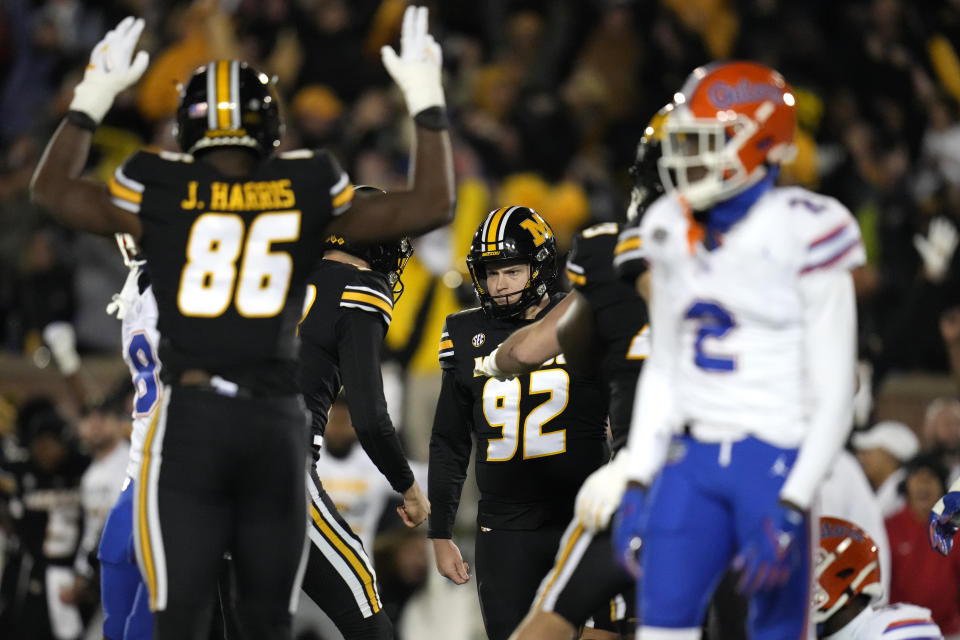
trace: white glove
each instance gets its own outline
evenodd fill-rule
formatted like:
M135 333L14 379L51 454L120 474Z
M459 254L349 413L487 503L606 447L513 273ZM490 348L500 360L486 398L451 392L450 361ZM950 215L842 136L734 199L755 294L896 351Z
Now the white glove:
M70 323L62 321L57 321L44 326L42 333L43 339L49 348L56 364L62 375L69 376L76 372L80 367L80 357L76 349L76 335L74 329Z
M919 234L914 235L914 246L923 259L925 274L931 281L938 282L945 277L960 238L954 225L944 217L937 217L930 222L926 238Z
M441 48L427 30L428 20L428 11L426 7L408 6L404 13L400 44L401 52L399 56L391 46L382 46L381 55L384 66L403 93L409 114L413 116L430 107L445 106L443 88L441 80L442 58Z
M75 89L73 99L70 105L70 110L79 111L89 115L97 124L101 121L118 94L136 82L147 68L149 61L148 52L140 51L130 60L144 27L144 20L130 16L119 23L116 28L108 32L105 36L94 48L82 80Z
M496 355L500 347L498 346L487 356L481 359L481 365L474 369L474 376L482 376L494 378L501 380L505 380L515 378L516 374L503 371L496 365Z
M140 266L144 262L132 262L128 265L129 270L127 277L120 292L113 295L106 308L107 315L115 315L118 319L123 320L128 312L135 304L139 291L138 281L140 273Z
M616 456L614 460L596 470L585 480L576 497L575 506L576 519L589 531L596 532L607 528L614 513L619 507L627 484L628 456L627 450L623 449Z

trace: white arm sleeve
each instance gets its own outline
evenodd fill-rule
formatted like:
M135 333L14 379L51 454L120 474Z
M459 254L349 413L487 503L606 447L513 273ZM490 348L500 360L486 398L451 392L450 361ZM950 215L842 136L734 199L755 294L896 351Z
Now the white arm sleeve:
M824 270L801 276L800 288L804 301L805 342L804 347L805 377L810 403L809 423L797 460L780 493L780 498L805 509L810 507L817 488L847 437L852 424L852 407L856 361L856 308L852 276L845 270Z
M651 333L651 353L648 357L638 380L628 442L629 462L628 479L648 486L661 468L666 457L668 445L675 430L676 417L673 381L679 349L679 319L673 317L668 277L663 266L655 264L650 267L651 279L651 299L649 305Z

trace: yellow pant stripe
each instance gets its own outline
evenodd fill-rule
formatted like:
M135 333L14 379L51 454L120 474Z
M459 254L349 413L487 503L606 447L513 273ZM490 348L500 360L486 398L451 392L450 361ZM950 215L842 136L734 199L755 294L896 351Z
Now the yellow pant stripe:
M572 532L558 559L555 564L549 581L546 586L542 591L541 595L536 604L536 608L540 608L546 596L563 569L576 543L583 531L582 525L578 523Z
M151 611L156 609L157 589L156 570L153 559L148 522L148 506L147 502L148 486L151 458L151 448L156 434L159 416L164 407L161 403L155 410L143 444L143 455L137 489L139 495L137 519L139 531L139 537L149 593Z
M310 504L310 515L326 540L330 542L344 557L353 568L363 583L369 603L373 612L377 613L380 609L376 594L374 590L373 579L363 563L354 552L332 529L323 518L315 505Z

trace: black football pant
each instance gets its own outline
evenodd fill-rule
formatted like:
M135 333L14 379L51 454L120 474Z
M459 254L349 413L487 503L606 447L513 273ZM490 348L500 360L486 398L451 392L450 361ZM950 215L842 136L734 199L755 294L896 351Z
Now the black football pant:
M576 629L592 617L595 628L614 632L632 637L635 624L635 580L616 560L609 530L593 533L586 530L574 519L568 527L557 549L552 569L542 581L532 608L558 613Z
M562 526L554 525L532 530L492 530L481 527L477 535L475 554L477 585L482 617L487 635L490 640L506 640L529 611L541 581L552 567L559 542L564 532Z
M392 623L382 608L375 571L362 543L336 509L332 501L324 490L312 464L308 479L309 501L308 534L310 545L307 566L302 585L303 590L332 620L346 640L393 640Z
M195 640L206 639L217 594L217 577L225 550L231 552L234 564L239 625L247 638L259 640L289 640L292 612L305 560L306 497L304 475L308 457L308 425L300 396L227 397L205 387L164 387L164 396L151 421L146 437L134 505L134 529L139 563L150 592L157 640Z

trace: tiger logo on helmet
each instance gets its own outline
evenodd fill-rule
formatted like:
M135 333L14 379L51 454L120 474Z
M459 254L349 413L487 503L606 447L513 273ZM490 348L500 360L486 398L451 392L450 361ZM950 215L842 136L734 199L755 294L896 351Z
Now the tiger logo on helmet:
M833 517L821 517L820 522L820 541L816 556L815 573L817 581L814 591L815 623L823 623L859 594L868 595L873 600L879 598L883 590L880 573L878 551L875 542L863 529L848 521Z
M793 142L796 119L794 92L779 73L765 66L750 62L727 62L707 65L694 70L680 91L674 95L674 106L666 122L662 153L659 163L661 179L668 190L678 193L693 210L705 210L747 189L764 178L770 168L792 160L796 153Z
M557 277L557 247L552 228L537 212L530 208L521 206L506 206L490 212L475 232L466 261L475 290L485 314L492 318L502 319L519 317L527 308L537 303L549 292ZM515 296L516 292L501 296L493 296L487 288L487 267L497 263L519 260L528 263L530 270L529 277L517 300L508 302L510 296Z

